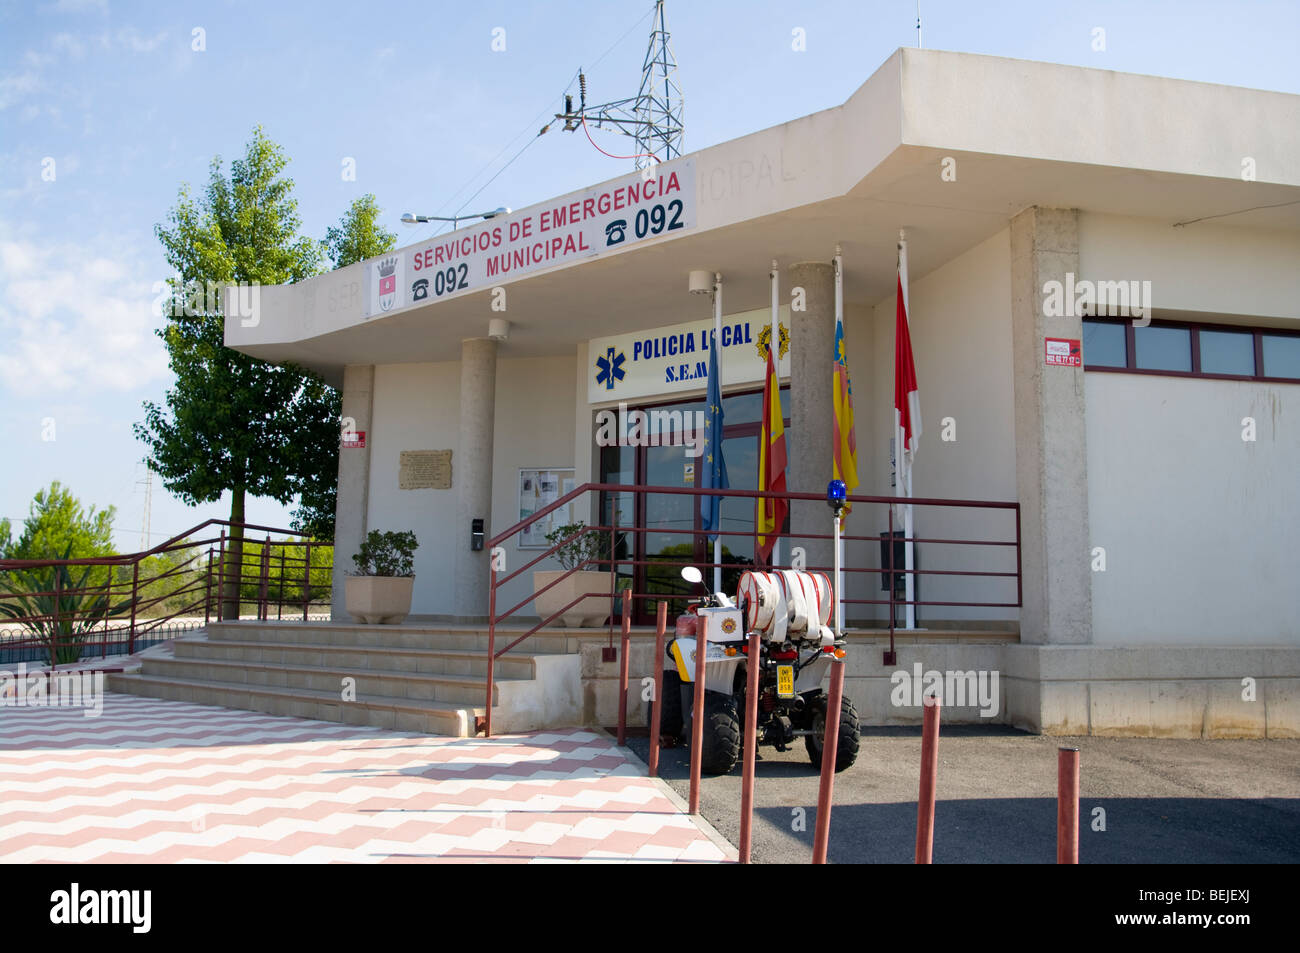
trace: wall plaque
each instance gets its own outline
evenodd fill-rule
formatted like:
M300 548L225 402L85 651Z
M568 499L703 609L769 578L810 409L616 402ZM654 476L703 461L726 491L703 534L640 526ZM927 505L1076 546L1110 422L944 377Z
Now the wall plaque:
M432 488L433 489L448 489L452 487L452 467L451 462L452 450L440 450L400 451L399 489L406 490Z

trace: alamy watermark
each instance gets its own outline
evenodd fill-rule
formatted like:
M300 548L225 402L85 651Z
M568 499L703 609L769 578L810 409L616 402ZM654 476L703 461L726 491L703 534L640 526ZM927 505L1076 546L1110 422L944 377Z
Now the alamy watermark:
M706 436L706 415L704 411L661 410L629 410L625 402L620 402L617 411L610 409L598 411L596 415L596 442L598 446L642 446L647 447L682 446L686 455L697 458L703 453Z
M107 890L83 889L79 883L73 882L68 890L56 890L50 894L51 907L49 917L51 923L56 925L105 924L129 925L134 933L149 933L151 928L151 890L131 889Z
M923 664L916 662L911 672L900 668L891 675L891 704L897 707L922 706L925 697L938 696L944 708L955 707L979 706L981 718L995 717L1000 710L999 672L982 670L961 671L957 670L923 670Z
M0 669L0 707L68 707L85 709L82 716L90 718L102 715L104 690L104 673L100 671L63 672L49 673L44 671L28 672L26 663L20 663L15 670Z
M257 327L260 323L260 284L256 282L221 282L193 279L184 281L174 280L154 282L152 290L155 295L151 306L155 317L195 317L222 314L222 289L230 288L226 298L227 312L230 316L239 318L242 327Z
M1066 272L1065 281L1049 280L1043 284L1043 316L1048 317L1075 317L1114 316L1134 318L1134 326L1145 327L1151 323L1152 301L1152 282L1148 280L1092 281L1087 279L1076 282L1074 273Z

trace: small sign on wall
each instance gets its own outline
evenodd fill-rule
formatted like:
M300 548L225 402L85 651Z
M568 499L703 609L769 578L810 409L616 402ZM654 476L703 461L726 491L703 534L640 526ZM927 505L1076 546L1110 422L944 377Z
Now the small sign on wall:
M1081 367L1082 361L1081 341L1076 339L1045 338L1045 365L1055 366Z
M366 431L344 432L341 445L342 449L364 449L366 446Z

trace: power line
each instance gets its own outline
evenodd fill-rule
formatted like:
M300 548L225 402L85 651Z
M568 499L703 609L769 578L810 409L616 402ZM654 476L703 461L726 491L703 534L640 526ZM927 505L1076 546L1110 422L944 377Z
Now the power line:
M447 200L438 211L439 216L453 203L458 195L466 189L504 155L521 137L536 127L538 122L554 113L548 105L531 123L510 139L500 152L476 173ZM458 215L489 185L517 160L545 131L545 126L542 131L534 134L522 148L455 211L452 215ZM652 9L639 18L592 63L593 67L599 64L655 11ZM434 230L414 239L412 243L417 243L437 236L453 223L440 223ZM582 70L580 67L573 75L564 88L565 95L570 91Z

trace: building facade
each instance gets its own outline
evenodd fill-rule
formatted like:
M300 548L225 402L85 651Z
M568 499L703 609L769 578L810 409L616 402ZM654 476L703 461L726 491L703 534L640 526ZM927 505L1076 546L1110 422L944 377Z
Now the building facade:
M687 289L692 270L721 276L725 454L733 488L755 488L761 387L776 272L791 491L821 492L829 478L836 249L842 262L844 328L855 397L860 495L891 496L896 263L899 232L907 234L911 332L924 421L912 488L917 498L1019 503L1019 580L1014 552L918 543L919 567L1012 576L921 575L919 631L899 634L897 664L881 663L885 606L850 602L847 613L857 646L848 684L868 724L917 721L919 708L893 698L898 670L998 672L998 711L957 704L948 718L1000 721L1050 733L1279 737L1300 734L1300 364L1300 96L973 55L900 49L844 104L293 285L261 289L256 314L227 309L227 345L270 361L293 360L342 388L345 442L340 457L335 566L345 566L368 529L413 529L419 538L414 614L431 619L480 620L488 613L489 550L472 548L475 528L488 540L576 486L593 483L699 486L703 468L684 441L705 394L712 301ZM566 515L596 525L614 512L639 530L629 552L645 558L703 551L667 529L699 526L691 496L641 503L593 493ZM917 507L916 536L938 540L1014 537L1008 509ZM847 545L848 576L847 598L878 601L882 549L872 539ZM660 446L627 446L626 411L655 409ZM541 524L501 544L511 570L536 556ZM888 507L860 505L848 521L851 534L885 533ZM825 507L796 503L790 525L796 533L828 524ZM752 501L727 500L722 527L753 528ZM508 606L529 598L532 582L525 573L497 593ZM809 541L808 563L829 563L829 543ZM753 558L752 542L734 539L733 557Z

